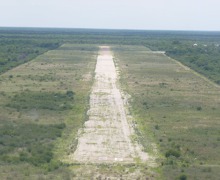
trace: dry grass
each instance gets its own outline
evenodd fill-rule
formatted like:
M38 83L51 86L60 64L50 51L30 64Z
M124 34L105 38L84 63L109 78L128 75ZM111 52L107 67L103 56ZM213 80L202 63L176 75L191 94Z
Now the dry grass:
M208 176L214 179L219 175L219 171L216 171L216 167L219 167L220 157L220 143L219 138L220 118L220 94L219 87L210 82L193 71L160 53L151 52L143 47L127 46L115 46L113 49L115 53L115 61L117 62L122 75L121 82L124 88L131 96L132 111L136 118L140 135L140 140L147 150L150 143L156 142L161 154L164 159L162 162L163 176L169 179L173 179L180 175L185 173L189 179L197 178L205 180ZM170 149L180 154L180 157L169 156ZM203 171L203 165L209 166L212 172ZM191 169L196 169L197 173L193 174ZM212 171L213 164L215 167ZM164 155L167 154L167 159Z
M28 133L28 127L31 127L30 137L26 136L17 142L13 142L15 137L8 138L3 132L3 137L9 139L6 146L3 138L4 147L1 144L1 148L10 148L9 152L4 151L1 160L0 173L3 174L2 179L16 177L16 179L37 179L42 178L65 179L72 175L67 167L60 165L57 170L53 170L62 155L70 151L69 145L75 138L78 128L82 127L85 118L85 114L88 103L88 98L93 76L97 54L98 47L91 45L82 45L66 44L55 50L50 51L25 64L19 66L5 73L0 76L0 127L4 129L5 133L18 133L18 139L23 134ZM48 148L48 153L53 153L53 160L48 164L38 164L35 166L31 163L31 159L26 162L20 161L22 153L26 153L27 149L32 149L35 143L38 147L43 146ZM68 91L74 92L74 96L70 97L66 96ZM34 132L38 128L43 132ZM3 156L7 157L7 162L5 161ZM51 138L49 139L44 136L44 134ZM21 127L25 128L20 132ZM67 127L63 129L63 124ZM34 155L30 158L36 158ZM34 163L36 164L37 158Z
M90 89L92 85L97 54L97 47L92 45L80 45L66 44L56 50L50 51L38 57L34 60L18 67L0 76L0 127L13 127L20 124L44 127L62 123L66 123L66 128L62 130L62 136L49 141L54 144L53 152L55 160L64 162L57 170L51 172L45 171L46 166L36 167L27 163L1 163L0 170L3 179L16 177L16 179L42 179L46 178L57 179L86 178L90 177L103 178L109 177L117 179L121 178L128 179L138 178L143 179L147 177L151 179L159 178L160 170L164 179L174 179L185 173L189 179L216 179L220 176L219 172L220 152L219 120L220 114L220 98L219 87L215 86L189 69L179 64L160 53L151 52L147 48L140 46L116 46L112 48L115 56L114 60L117 64L120 71L121 83L124 91L131 95L130 104L130 111L136 122L136 129L137 137L148 153L157 154L160 160L161 166L155 169L150 169L144 164L136 163L125 165L108 165L104 164L96 165L73 164L69 163L65 164L65 158L76 150L76 135L79 128L87 118L86 114ZM63 95L68 91L75 92L74 98L71 108L55 110L28 108L18 110L6 104L13 104L15 96L23 93L30 95L37 92L44 94L51 93L59 93ZM22 149L16 148L9 154L16 158ZM54 108L64 107L62 103ZM33 103L28 100L29 104L33 107ZM47 101L53 102L53 98ZM141 174L140 178L135 176Z

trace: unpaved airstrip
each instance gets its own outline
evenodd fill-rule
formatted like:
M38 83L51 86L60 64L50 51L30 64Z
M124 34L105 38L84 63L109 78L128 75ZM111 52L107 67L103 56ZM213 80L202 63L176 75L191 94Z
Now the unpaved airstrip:
M137 159L143 162L148 161L148 154L142 151L142 146L133 140L134 134L134 130L132 127L132 118L129 114L127 106L127 99L120 89L120 85L118 81L118 74L113 59L113 55L108 46L101 46L97 60L94 83L92 89L90 96L90 107L87 113L88 115L88 119L85 123L83 128L78 131L78 145L76 151L71 156L72 160L82 163L134 163Z

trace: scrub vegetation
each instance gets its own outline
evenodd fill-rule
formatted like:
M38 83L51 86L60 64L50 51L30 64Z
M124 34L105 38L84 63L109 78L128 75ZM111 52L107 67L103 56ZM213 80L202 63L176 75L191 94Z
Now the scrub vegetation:
M156 142L158 148L161 156L160 168L162 169L162 176L166 179L181 179L184 177L188 179L216 179L220 176L219 171L220 154L219 129L220 105L219 98L220 94L219 87L214 86L211 82L204 79L193 71L166 56L162 53L158 52L154 52L142 46L116 46L112 49L115 53L115 60L118 65L121 72L121 83L123 87L131 96L130 102L131 104L131 111L137 122L137 130L140 142L145 146L146 150L150 149L150 144Z
M57 147L61 142L68 141L68 144L76 145L77 142L73 143L71 138L70 133L76 136L78 129L82 126L85 119L85 114L88 102L89 91L92 83L92 76L95 66L97 47L92 45L73 45L65 44L59 48L48 52L38 57L32 61L19 66L1 75L0 88L0 96L1 100L0 105L0 119L1 123L0 130L0 166L1 178L8 179L16 177L16 179L37 179L42 178L51 179L67 179L73 176L67 168L67 166L59 157L68 151L68 146ZM59 151L58 155L55 151Z
M105 177L126 178L126 173L135 175L135 171L139 171L150 179L218 179L220 162L220 134L219 130L220 104L219 100L220 64L220 32L186 32L164 31L130 31L108 30L15 28L0 28L0 173L2 179L71 179L81 177L87 179L92 176L98 179ZM67 158L75 151L77 143L77 133L87 119L87 112L90 92L92 85L99 45L110 45L115 56L114 60L120 71L120 80L123 90L131 95L130 104L130 111L135 118L135 129L138 141L142 144L147 152L155 152L158 156L157 161L158 167L152 169L141 163L123 165L117 164L108 165L104 164L94 165L90 164L84 165L70 162Z
M0 29L0 74L1 74L19 65L29 61L41 54L49 50L57 48L60 46L60 42L55 40L46 39L42 37L40 38L39 38L35 35L27 35L14 32L14 30L12 34L10 31Z
M83 29L63 29L23 28L0 28L0 35L1 39L0 44L0 73L32 59L38 55L43 53L48 50L57 48L60 45L64 43L85 44L95 44L99 45L106 44L111 45L115 44L128 45L142 45L154 50L165 51L167 55L174 58L210 79L220 85L220 63L219 59L220 55L220 32L171 31L161 31L115 30L105 30Z

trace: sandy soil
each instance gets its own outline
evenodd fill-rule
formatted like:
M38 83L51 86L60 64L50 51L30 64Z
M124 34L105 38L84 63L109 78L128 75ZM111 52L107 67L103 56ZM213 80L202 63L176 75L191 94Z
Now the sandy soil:
M71 156L72 160L79 162L86 163L116 163L114 162L127 163L136 162L137 159L144 161L148 160L148 155L142 151L142 147L135 141L131 140L135 135L131 125L131 121L132 117L129 116L126 107L126 100L119 89L117 81L118 77L111 52L109 47L103 45L100 49L99 55L97 59L95 80L90 97L90 107L88 114L89 119L85 123L84 128L79 131L78 144L76 151Z

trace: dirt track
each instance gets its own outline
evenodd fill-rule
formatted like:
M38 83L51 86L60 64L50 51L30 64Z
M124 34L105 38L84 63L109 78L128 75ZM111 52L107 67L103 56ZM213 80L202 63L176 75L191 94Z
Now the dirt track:
M113 163L117 162L124 163L129 163L134 162L138 159L145 161L148 159L148 155L141 150L141 146L135 142L131 140L134 135L133 129L131 127L131 122L130 122L132 118L127 115L127 111L125 106L126 102L126 98L122 98L122 94L120 90L117 85L117 74L115 66L113 61L113 57L110 50L108 46L101 46L99 54L97 60L95 80L90 97L90 109L88 113L89 120L85 122L84 128L79 131L78 145L76 150L71 157L74 161L85 163Z

